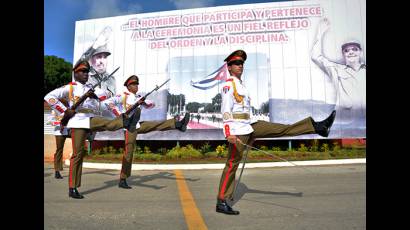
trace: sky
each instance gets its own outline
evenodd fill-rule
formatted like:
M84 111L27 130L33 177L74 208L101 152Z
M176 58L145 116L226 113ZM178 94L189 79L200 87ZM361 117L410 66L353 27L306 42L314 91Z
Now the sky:
M44 0L44 55L53 55L62 58L71 63L73 59L75 22L78 21L106 17L153 12L208 7L243 4L273 2L277 0Z

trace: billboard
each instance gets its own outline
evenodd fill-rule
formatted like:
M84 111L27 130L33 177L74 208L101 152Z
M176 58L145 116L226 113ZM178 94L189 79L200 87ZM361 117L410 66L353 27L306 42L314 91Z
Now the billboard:
M221 98L220 93L224 79L218 76L225 69L223 60L233 51L239 49L245 50L248 56L242 77L252 99L252 115L262 120L278 123L290 124L309 116L318 121L324 119L336 108L337 116L328 138L361 138L366 136L366 0L317 0L307 1L277 2L214 7L136 14L79 21L75 25L74 63L80 58L88 58L96 70L107 74L120 67L111 80L100 86L117 95L127 89L123 86L125 79L134 74L140 78L140 95L148 92L168 79L171 79L162 89L148 97L155 102L156 106L153 110L143 110L141 120L164 120L187 112L191 112L191 120L188 125L190 134L181 139L190 139L194 136L204 139L209 139L209 133L214 133L214 139L223 139L220 109ZM116 139L114 132L102 132L96 139ZM151 135L149 139L176 139L171 136ZM318 138L318 135L303 135L295 138ZM104 53L109 55L98 55Z

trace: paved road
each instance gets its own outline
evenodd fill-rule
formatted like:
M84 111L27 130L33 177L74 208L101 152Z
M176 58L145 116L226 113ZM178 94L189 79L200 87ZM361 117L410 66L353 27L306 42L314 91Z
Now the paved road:
M185 170L163 171L134 171L128 182L134 189L126 190L117 188L119 170L83 169L82 187L78 190L86 197L82 200L68 199L68 167L63 172L64 180L54 180L52 164L45 164L44 187L45 191L44 216L45 229L190 229L220 229L310 229L314 230L327 229L366 229L366 165L310 166L308 171L301 168L279 168L245 169L237 192L237 200L233 206L242 213L238 216L229 216L215 212L215 202L221 170Z

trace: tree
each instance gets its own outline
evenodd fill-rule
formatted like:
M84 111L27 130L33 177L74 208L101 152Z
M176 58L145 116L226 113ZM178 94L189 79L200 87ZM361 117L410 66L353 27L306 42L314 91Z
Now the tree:
M215 112L215 108L213 104L209 103L204 103L204 112L211 113Z
M265 101L267 102L262 103L261 107L261 111L264 115L265 114L269 113L269 101Z
M200 103L196 102L189 102L186 106L186 108L187 112L192 113L198 113L198 109L203 106Z
M213 98L212 99L212 103L214 112L217 112L221 110L221 106L222 100L221 93L219 93Z
M176 95L168 93L167 98L169 109L170 113L172 114L176 113L180 113L182 108L185 106L185 95L183 94Z
M67 62L62 58L57 57L55 56L51 56L45 55L44 58L44 95L49 92L55 89L68 83L72 80L72 63Z

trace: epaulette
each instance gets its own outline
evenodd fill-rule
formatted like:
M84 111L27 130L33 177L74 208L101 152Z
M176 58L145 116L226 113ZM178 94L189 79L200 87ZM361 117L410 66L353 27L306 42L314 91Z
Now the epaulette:
M124 92L125 95L131 95L127 92Z

